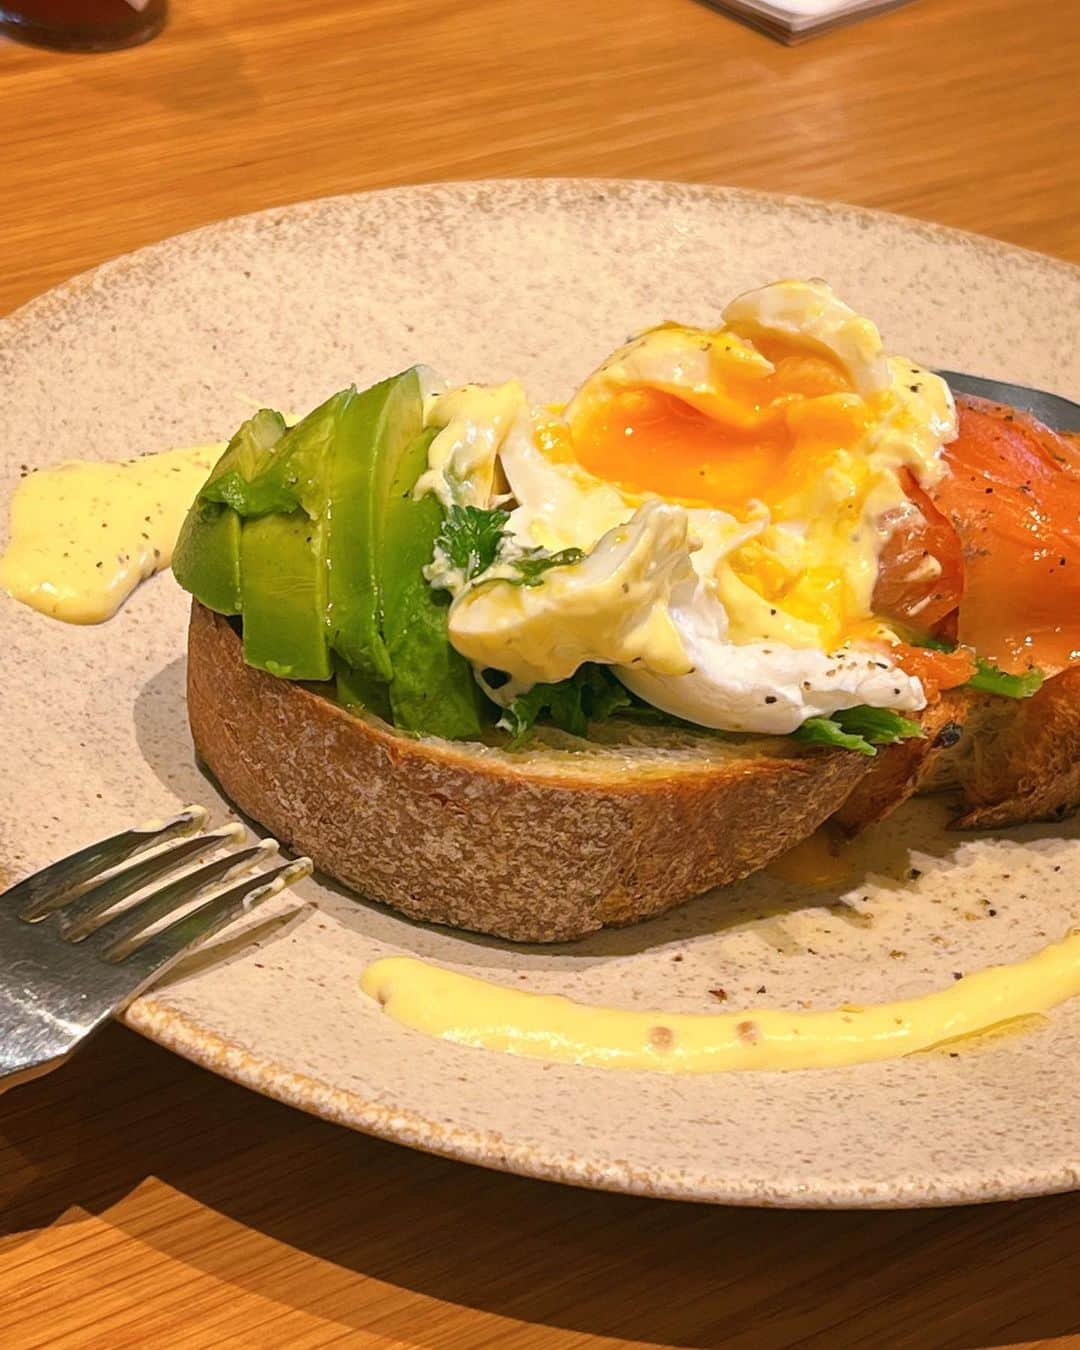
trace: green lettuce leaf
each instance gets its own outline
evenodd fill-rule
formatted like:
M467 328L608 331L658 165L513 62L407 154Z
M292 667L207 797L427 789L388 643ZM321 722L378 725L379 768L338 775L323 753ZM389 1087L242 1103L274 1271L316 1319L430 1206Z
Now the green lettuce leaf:
M1000 696L1019 699L1033 696L1041 687L1045 680L1045 673L1034 666L1020 675L1007 673L985 658L976 655L976 672L966 683L966 687ZM934 650L949 652L956 650L958 644L933 636L925 636L918 639L915 645Z
M1032 697L1040 689L1045 679L1044 672L1034 667L1022 674L1008 674L983 658L976 657L977 672L967 681L968 687L981 691L1017 699Z
M846 749L868 755L875 755L877 746L891 744L904 739L924 736L919 723L902 716L893 710L860 706L839 711L830 717L815 717L808 719L792 734L794 738L806 743Z
M504 712L498 725L510 733L512 747L519 746L539 720L546 721L573 735L585 736L590 722L604 720L632 703L629 693L606 667L587 663L566 680L555 683L535 685L532 689L514 699Z

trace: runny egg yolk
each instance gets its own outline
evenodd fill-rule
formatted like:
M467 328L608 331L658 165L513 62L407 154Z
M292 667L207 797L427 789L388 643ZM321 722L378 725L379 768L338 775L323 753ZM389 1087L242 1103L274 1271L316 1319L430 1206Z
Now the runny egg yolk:
M799 513L799 501L839 451L854 446L867 428L868 411L838 364L826 357L762 342L758 347L774 364L774 372L758 379L730 379L714 396L695 396L695 407L677 394L652 386L631 386L615 391L610 400L591 404L576 420L572 430L574 454L583 469L632 493L650 493L689 505L715 507L744 518L750 501L763 501L778 521Z

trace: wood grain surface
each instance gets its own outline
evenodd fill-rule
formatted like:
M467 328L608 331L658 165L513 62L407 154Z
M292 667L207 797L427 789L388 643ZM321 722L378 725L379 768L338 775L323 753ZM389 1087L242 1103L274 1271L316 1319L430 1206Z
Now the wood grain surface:
M171 28L148 47L101 57L60 56L0 42L0 312L106 257L230 214L319 195L409 181L501 175L605 175L692 179L836 198L922 216L1072 258L1080 257L1079 13L1067 0L928 0L789 50L690 0L319 0L174 0ZM0 1098L0 1347L402 1346L459 1347L953 1347L1080 1344L1080 1195L954 1211L814 1215L713 1209L573 1191L428 1158L312 1120L218 1080L114 1026L62 1072Z

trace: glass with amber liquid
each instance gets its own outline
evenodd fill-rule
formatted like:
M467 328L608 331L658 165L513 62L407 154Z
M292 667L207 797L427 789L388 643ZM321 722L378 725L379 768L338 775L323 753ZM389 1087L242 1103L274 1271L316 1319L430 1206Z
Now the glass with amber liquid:
M0 0L0 33L32 44L73 51L102 51L131 46L148 40L160 32L166 20L167 0Z

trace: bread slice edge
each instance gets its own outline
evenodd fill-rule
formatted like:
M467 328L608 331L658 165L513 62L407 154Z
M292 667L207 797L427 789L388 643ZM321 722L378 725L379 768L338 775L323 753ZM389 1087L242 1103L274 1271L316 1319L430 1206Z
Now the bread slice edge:
M579 938L604 926L636 923L754 872L804 838L837 811L874 762L852 752L803 747L780 738L683 737L651 731L645 744L636 732L622 745L612 723L603 743L568 741L574 748L546 747L524 752L403 735L376 719L360 718L309 687L274 677L244 664L241 641L227 619L193 602L189 631L187 690L189 721L197 752L236 806L291 847L312 857L319 869L363 897L390 905L410 917L517 941L545 943Z

